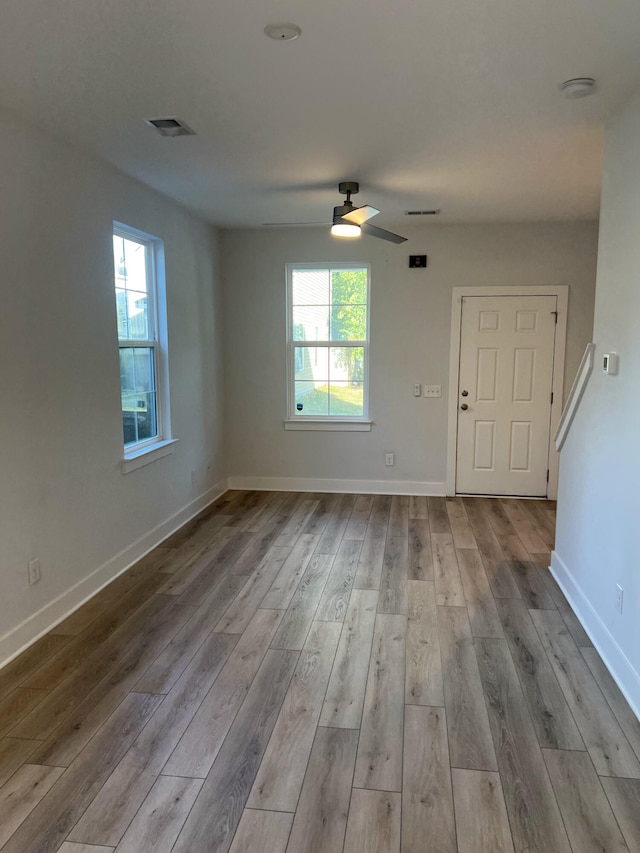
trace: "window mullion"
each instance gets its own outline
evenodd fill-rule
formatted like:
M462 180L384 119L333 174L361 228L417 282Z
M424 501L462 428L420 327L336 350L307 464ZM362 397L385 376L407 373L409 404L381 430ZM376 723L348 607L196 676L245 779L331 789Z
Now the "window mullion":
M137 347L144 348L155 348L158 344L158 340L148 340L132 339L118 338L119 346L122 347L133 348Z

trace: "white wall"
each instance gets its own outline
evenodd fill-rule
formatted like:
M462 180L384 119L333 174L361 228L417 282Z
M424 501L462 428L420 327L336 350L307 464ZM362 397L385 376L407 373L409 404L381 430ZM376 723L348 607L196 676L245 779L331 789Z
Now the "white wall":
M352 243L329 237L327 228L302 228L222 231L221 239L223 279L225 283L225 364L229 466L231 484L294 487L320 479L340 479L347 488L411 489L410 483L442 495L446 473L447 405L451 288L466 285L570 285L566 388L570 386L586 344L591 338L597 243L596 222L495 226L414 226L400 229L410 240L401 246L366 237ZM370 373L371 417L376 422L371 433L284 432L282 421L286 414L285 353L285 266L286 262L369 261L372 275ZM412 397L414 382L442 385L443 395L439 400ZM408 269L408 254L429 254L428 270ZM396 467L384 467L384 451L396 451Z
M640 148L640 94L607 132L606 142L593 341L596 345L594 370L561 454L556 548L552 562L553 570L568 593L582 621L634 708L640 713L640 551L638 546L640 449L640 172L637 161ZM603 353L617 351L621 360L619 376L606 376L601 369ZM624 588L623 614L616 611L616 583Z
M0 136L0 160L3 164L0 223L0 663L133 560L210 498L226 473L223 455L221 341L217 239L212 229L177 206L106 165L91 160L3 114ZM121 474L122 441L111 232L114 218L165 240L173 435L180 440L173 454L127 475ZM39 557L43 579L31 588L27 584L27 562Z

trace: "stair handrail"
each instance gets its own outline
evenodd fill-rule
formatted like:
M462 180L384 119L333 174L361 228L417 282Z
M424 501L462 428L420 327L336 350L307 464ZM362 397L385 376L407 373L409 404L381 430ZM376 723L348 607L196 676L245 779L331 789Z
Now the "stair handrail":
M592 342L587 345L575 378L562 413L555 437L556 450L560 451L566 439L584 393L593 368L596 345Z

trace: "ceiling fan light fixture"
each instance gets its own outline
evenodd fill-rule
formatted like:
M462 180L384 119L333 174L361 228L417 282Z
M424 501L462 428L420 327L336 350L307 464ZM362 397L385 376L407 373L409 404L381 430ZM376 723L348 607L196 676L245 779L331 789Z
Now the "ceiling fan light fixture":
M359 183L351 181L345 181L339 183L339 192L347 197L344 203L333 208L333 224L330 232L332 236L344 238L356 238L363 234L380 238L395 243L406 242L407 238L401 236L369 224L368 220L380 213L378 209L368 205L364 205L357 207L351 202L351 195L359 192Z
M331 236L353 238L361 236L361 228L357 225L342 221L338 221L333 223L331 227Z
M344 219L344 215L353 211L354 207L350 200L350 194L345 204L334 207L333 212L332 226L330 232L332 236L351 238L356 238L361 236L361 229L359 224L350 222Z

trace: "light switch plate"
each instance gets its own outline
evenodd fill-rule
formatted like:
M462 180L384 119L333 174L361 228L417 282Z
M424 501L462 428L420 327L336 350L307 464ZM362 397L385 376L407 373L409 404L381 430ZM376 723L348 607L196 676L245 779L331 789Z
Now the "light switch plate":
M441 385L424 385L424 397L441 397Z

